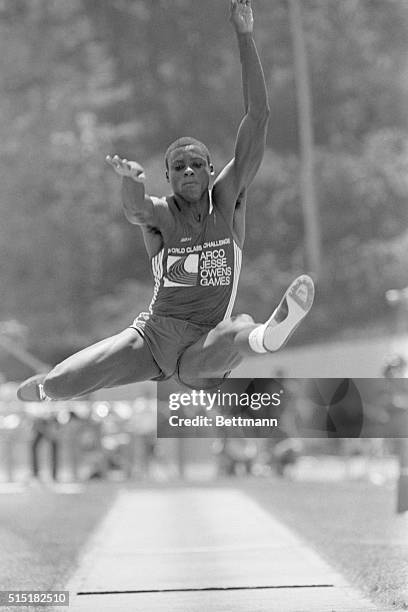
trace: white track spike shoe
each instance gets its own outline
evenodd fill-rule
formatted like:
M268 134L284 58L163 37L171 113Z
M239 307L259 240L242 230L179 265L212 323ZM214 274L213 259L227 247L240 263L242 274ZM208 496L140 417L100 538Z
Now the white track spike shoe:
M263 327L265 328L263 339L263 346L269 352L274 352L282 348L312 307L315 293L314 284L312 278L307 275L301 275L293 281L285 293L280 303Z
M21 401L30 402L40 402L49 399L45 394L43 388L43 384L46 374L37 374L25 380L19 387L17 391L17 396Z

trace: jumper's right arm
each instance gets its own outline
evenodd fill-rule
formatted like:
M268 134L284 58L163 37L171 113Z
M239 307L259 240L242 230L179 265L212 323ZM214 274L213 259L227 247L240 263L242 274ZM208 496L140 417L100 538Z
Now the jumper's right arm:
M116 155L112 157L108 155L106 160L113 168L118 175L122 177L122 184L121 188L122 202L124 213L127 219L130 223L143 226L154 225L154 220L155 214L153 201L151 197L145 193L145 187L143 182L145 175L143 167L136 162L123 159Z

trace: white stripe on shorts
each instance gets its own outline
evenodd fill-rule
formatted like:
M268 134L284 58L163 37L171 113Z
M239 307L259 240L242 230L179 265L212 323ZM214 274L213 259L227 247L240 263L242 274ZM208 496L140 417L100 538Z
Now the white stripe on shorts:
M154 280L154 289L152 298L151 302L149 306L149 312L152 313L152 309L157 297L160 286L161 281L163 274L163 263L164 249L163 249L154 257L153 257L151 262Z

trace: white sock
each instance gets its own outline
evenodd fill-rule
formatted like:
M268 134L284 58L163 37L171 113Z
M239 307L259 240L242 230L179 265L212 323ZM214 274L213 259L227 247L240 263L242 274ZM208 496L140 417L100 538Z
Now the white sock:
M251 331L248 338L248 342L251 349L256 353L267 353L268 351L264 348L263 341L265 331L268 325L267 323L258 326Z

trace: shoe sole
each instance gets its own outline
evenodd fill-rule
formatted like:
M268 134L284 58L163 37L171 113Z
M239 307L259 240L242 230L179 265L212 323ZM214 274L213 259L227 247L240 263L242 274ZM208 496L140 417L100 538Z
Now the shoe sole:
M37 374L25 380L18 388L16 393L19 400L29 402L40 402L44 401L39 394L38 385L43 382L45 378L45 374Z
M313 280L307 275L301 275L293 281L285 293L279 305L267 322L263 340L263 344L265 349L270 352L274 352L283 347L300 323L310 310L313 303L315 292ZM286 318L282 322L269 326L286 300L288 311Z

